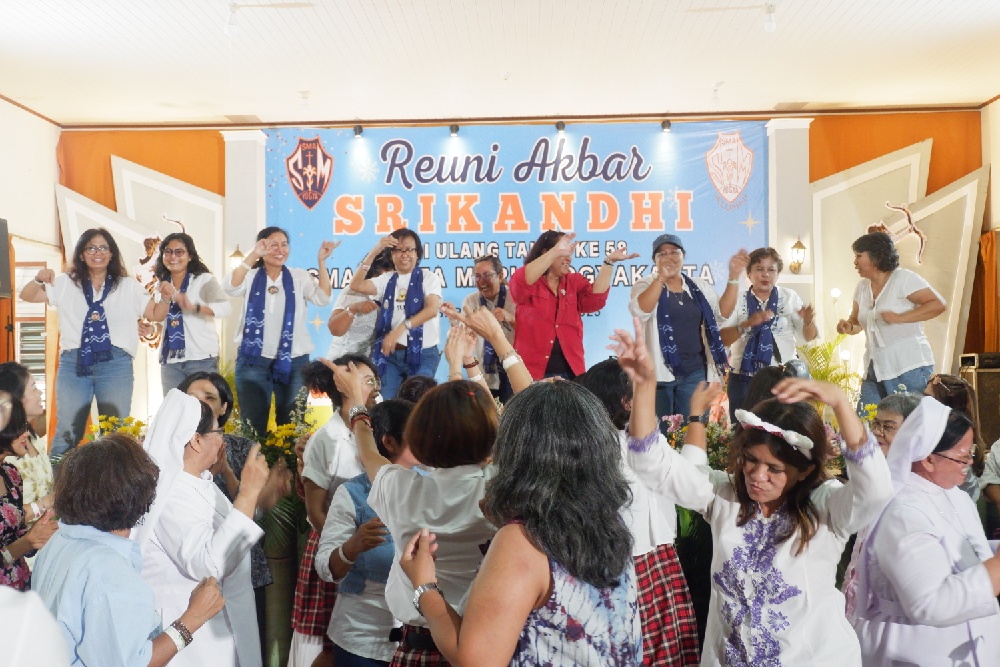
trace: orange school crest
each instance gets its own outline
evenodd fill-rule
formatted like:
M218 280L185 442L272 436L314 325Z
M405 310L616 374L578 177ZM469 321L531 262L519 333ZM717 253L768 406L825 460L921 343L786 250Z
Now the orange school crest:
M719 133L715 144L706 154L706 163L708 174L719 195L731 204L742 194L750 179L753 167L754 153L742 140L740 132Z
M318 203L325 193L332 176L334 160L323 148L319 136L312 139L299 138L297 146L291 155L287 157L285 161L289 183L300 202L310 210Z

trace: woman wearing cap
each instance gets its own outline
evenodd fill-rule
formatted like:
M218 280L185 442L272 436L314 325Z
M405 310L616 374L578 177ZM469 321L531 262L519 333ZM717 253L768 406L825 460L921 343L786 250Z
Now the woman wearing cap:
M933 351L924 332L922 323L943 313L946 307L943 298L918 274L899 267L899 256L889 235L881 232L873 232L860 237L851 245L855 256L854 266L862 279L855 290L852 311L848 319L837 322L837 333L853 335L864 332L866 338L865 373L858 406L878 403L880 399L899 390L919 393L923 391L933 371L934 361Z
M727 366L727 355L717 324L729 317L735 305L740 275L749 263L745 249L736 253L729 261L729 281L721 298L705 281L682 273L685 251L681 239L674 234L662 234L653 241L653 256L656 272L637 281L633 287L629 307L631 314L644 324L645 337L657 372L656 408L658 416L677 415L688 416L691 397L699 382L720 380ZM667 426L665 422L661 427L665 433Z
M858 640L844 614L844 597L835 587L836 568L849 536L867 523L891 495L891 482L884 456L855 413L847 396L833 384L789 377L774 387L775 398L758 404L752 412L736 412L743 427L731 444L728 472L708 471L704 424L700 414L721 391L718 385L700 385L693 395L683 456L671 448L659 431L655 408L656 373L637 320L635 342L627 331L618 330L613 338L620 363L635 384L630 429L628 463L642 482L680 505L701 513L711 527L714 545L711 600L701 665L801 665L839 667L860 665ZM830 405L840 424L849 479L846 485L828 478L824 467L831 450L821 418L811 403L817 401Z
M597 313L606 304L612 277L614 263L639 256L628 253L625 247L617 248L606 256L593 283L578 273L572 272L570 264L574 248L575 235L556 231L546 231L539 236L524 261L524 266L516 270L509 281L510 296L517 305L514 347L534 379L556 376L570 379L586 371L584 356L582 313Z
M730 346L730 364L732 368L727 384L731 417L737 409L749 409L753 406L744 403L749 384L757 372L766 367L779 365L796 357L796 338L804 342L814 340L818 334L812 306L805 306L796 291L775 285L783 267L783 261L775 249L766 247L757 249L750 253L746 272L752 284L737 302L734 312L720 333L723 343Z
M855 622L865 665L995 665L1000 654L1000 612L996 597L1000 592L1000 558L986 538L975 506L967 494L956 487L964 481L968 466L972 463L973 436L972 423L963 413L951 410L930 397L924 397L899 430L887 457L896 493L874 522L858 566L858 617Z

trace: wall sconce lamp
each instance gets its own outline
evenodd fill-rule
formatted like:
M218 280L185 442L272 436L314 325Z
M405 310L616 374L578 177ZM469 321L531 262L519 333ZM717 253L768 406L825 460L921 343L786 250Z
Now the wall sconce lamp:
M558 121L555 125L557 132L561 134L564 133L565 129L565 123L562 121Z
M236 248L233 253L229 257L229 266L231 270L234 270L244 262L245 256L241 251L238 244L237 244Z
M363 127L360 125L355 125L353 129L354 134L355 138L361 138L363 133Z
M451 137L455 137L458 135L459 131L459 125L455 124L451 124L449 128Z
M791 248L791 261L789 265L790 271L795 274L799 274L805 259L806 248L802 243L800 237Z
M671 125L672 125L670 120L664 120L661 124L662 131L665 133L669 133L671 130Z

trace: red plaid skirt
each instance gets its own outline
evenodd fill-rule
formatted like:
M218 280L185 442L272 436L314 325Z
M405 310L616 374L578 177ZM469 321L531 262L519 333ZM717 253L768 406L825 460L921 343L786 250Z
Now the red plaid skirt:
M637 580L638 600L643 636L643 663L644 667L657 666L683 667L700 664L700 656L696 618L689 592L674 546L670 544L664 544L646 554L634 558Z
M390 663L390 667L451 667L449 663L438 650L423 650L411 648L404 648L406 634L414 632L430 636L430 630L417 626L403 625L404 639L397 647Z
M292 628L302 634L325 637L327 632L336 597L337 588L336 584L324 582L315 571L314 562L320 536L315 530L310 530L298 573L292 613Z

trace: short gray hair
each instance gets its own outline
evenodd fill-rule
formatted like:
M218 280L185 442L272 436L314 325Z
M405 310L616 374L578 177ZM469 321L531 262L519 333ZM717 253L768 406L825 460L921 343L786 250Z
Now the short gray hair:
M920 394L903 392L887 396L878 403L877 409L895 413L901 415L904 419L908 417L919 404L922 397Z

